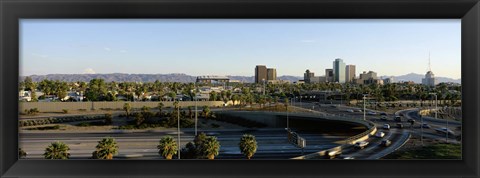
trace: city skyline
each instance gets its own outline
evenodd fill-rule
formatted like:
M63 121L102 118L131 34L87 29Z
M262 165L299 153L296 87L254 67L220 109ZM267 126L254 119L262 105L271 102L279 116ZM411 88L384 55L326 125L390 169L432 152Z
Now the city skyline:
M302 76L303 72L307 69L319 74L326 69L332 68L332 61L337 58L343 59L345 63L356 65L356 75L364 71L375 71L380 75L393 76L411 73L426 74L428 66L428 53L431 52L432 70L435 75L456 79L460 78L460 20L454 20L241 20L62 20L21 20L20 69L20 76L54 74L109 73L155 74L184 73L190 75L215 75L254 76L252 66L265 65L277 69L277 76Z

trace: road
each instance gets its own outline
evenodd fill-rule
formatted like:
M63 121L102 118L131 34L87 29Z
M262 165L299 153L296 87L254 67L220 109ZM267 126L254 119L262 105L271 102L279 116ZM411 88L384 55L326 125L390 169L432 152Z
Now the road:
M56 141L61 141L70 146L71 159L85 159L90 157L98 141L105 137L110 136L115 138L119 146L119 154L118 158L128 155L137 155L141 159L161 159L156 148L161 137L165 135L170 135L176 139L177 137L177 132L173 131L129 133L32 133L20 133L20 145L28 154L28 158L41 158L45 148L49 143ZM260 129L247 132L249 133L255 135L258 143L257 152L252 159L286 159L301 155L302 150L295 147L287 141L287 135L285 129ZM217 159L241 159L245 157L239 151L238 144L240 137L246 132L238 130L224 130L220 131L206 131L207 135L216 135L221 145L220 153ZM305 154L312 153L322 149L326 149L338 146L335 142L346 139L350 135L334 135L336 136L314 133L305 133L300 131L299 134L303 137L307 139L307 146L304 150ZM188 141L193 141L194 137L193 131L188 131L181 134L181 145L185 145Z

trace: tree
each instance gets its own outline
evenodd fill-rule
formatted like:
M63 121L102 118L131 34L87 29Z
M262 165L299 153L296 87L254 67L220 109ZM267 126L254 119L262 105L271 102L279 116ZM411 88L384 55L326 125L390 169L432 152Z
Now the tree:
M162 108L163 110L164 105L161 101L160 104L159 102L157 106L158 108L160 113L162 113Z
M211 111L210 110L209 106L204 106L202 112L205 118L208 118L210 114Z
M92 79L89 84L86 93L86 98L90 101L99 101L103 100L106 94L107 94L107 90L106 85L103 79Z
M159 148L159 154L165 158L166 159L172 159L172 156L177 154L178 148L176 141L170 136L165 136L160 139L159 144L157 147L158 150Z
M118 150L119 148L114 138L108 137L106 138L104 138L100 141L98 143L96 147L96 150L92 153L92 157L95 159L113 159L113 156L117 154L118 154Z
M145 121L145 119L142 113L137 113L139 114L135 115L135 119L134 117L135 123L138 127L139 126Z
M239 145L240 151L249 159L256 153L257 149L257 143L255 137L255 136L249 134L245 134L241 139Z
M127 118L129 118L131 109L131 107L130 103L125 103L123 107L123 109L126 113Z
M190 119L193 119L193 115L192 106L188 106L187 109L188 107L188 111Z
M71 149L66 144L62 142L57 141L52 143L45 149L45 151L43 155L45 159L68 159L70 155L69 150Z
M219 154L220 147L220 143L218 142L216 137L212 136L208 136L202 144L203 155L205 155L208 159L212 159Z
M112 124L112 118L113 120L112 114L108 113L106 115L105 113L104 119L105 117L105 121L104 121L106 125L108 125Z
M22 148L19 148L19 158L24 158L28 155L27 154Z

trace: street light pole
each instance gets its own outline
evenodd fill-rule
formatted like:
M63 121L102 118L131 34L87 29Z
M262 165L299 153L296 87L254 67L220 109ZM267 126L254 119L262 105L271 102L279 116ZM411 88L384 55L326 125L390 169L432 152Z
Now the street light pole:
M265 79L262 79L263 83L263 94L265 97Z
M363 104L364 108L363 113L364 116L363 117L364 120L366 120L366 104L365 106L366 102L365 102L367 94L363 94Z
M177 122L178 126L177 127L178 143L179 147L178 148L178 159L181 159L181 150L180 152L181 148L180 150L181 146L180 133L180 125L179 110L179 103L177 103Z
M197 136L197 103L198 99L197 92L197 86L195 81L194 86L195 84L194 89L195 87L194 91L195 90L194 94L195 92L195 136Z
M288 109L288 105L291 104L287 101L291 99L287 98L286 97L287 103L286 107L287 117L287 130L289 130L289 118Z

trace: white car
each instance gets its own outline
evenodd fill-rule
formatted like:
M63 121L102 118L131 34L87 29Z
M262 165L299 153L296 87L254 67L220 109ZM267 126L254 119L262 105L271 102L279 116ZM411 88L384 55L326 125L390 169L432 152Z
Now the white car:
M361 149L362 149L368 145L369 143L370 142L362 141L358 141L360 142L356 142L354 146L355 147Z
M368 112L367 113L367 114L372 115L376 115L378 113L370 111Z
M346 111L352 113L355 111L351 109L350 109Z
M377 137L382 138L385 136L385 133L383 132L378 132L374 135Z
M384 124L383 127L383 129L389 130L390 129L390 125L388 124Z

